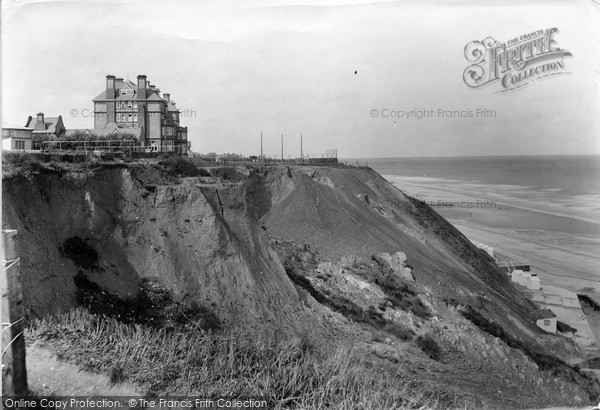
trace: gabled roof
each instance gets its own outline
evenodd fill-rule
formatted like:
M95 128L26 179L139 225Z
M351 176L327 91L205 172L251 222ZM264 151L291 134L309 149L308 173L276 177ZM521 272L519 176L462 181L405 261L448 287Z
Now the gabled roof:
M45 117L44 122L45 130L33 130L33 133L56 133L56 126L58 122L61 117ZM37 122L37 116L30 116L25 127L33 127Z
M107 90L103 90L97 97L92 100L93 101L102 101L107 100L106 91Z
M120 95L115 99L118 100L137 100L137 93L132 95L131 94L127 95Z
M154 93L146 98L148 99L146 100L153 101L164 101L163 99L158 96L158 94Z
M168 111L173 112L179 112L179 111L176 106L176 103L172 100L168 102Z
M532 316L534 320L536 320L556 318L556 315L549 309L540 309L533 312L532 311Z
M125 80L120 88L124 88L137 89L137 88L136 84L135 84L129 80Z
M137 84L129 80L124 80L122 86L118 89L115 90L116 95L114 100L131 100L138 99ZM155 88L146 87L146 100L157 101L165 100L158 95L157 89L159 92L159 89L155 87ZM99 95L92 99L93 102L112 101L112 99L107 98L106 90L103 90ZM120 95L119 90L123 88L130 88L134 90L134 95ZM170 109L170 111L175 111L176 109Z

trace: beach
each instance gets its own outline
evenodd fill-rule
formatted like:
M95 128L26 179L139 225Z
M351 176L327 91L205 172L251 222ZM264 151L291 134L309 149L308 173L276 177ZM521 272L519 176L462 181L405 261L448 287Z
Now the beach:
M476 195L470 194L467 186L435 185L429 180L389 175L383 176L401 190L426 202L470 239L517 255L530 261L532 265L532 270L538 273L543 284L564 288L574 292L585 292L600 291L600 258L597 251L600 247L600 225L593 221L561 214L551 213L546 209L534 210L509 197L499 198L498 193L490 189L488 193L478 190Z
M532 272L537 273L541 281L541 289L536 292L521 288L540 308L550 308L560 320L577 329L572 338L588 353L597 355L599 343L581 307L576 295L583 293L600 294L600 214L597 178L592 178L598 170L598 157L572 158L568 157L554 158L535 157L496 159L478 158L450 159L370 160L370 165L403 192L425 202L471 240L529 260Z

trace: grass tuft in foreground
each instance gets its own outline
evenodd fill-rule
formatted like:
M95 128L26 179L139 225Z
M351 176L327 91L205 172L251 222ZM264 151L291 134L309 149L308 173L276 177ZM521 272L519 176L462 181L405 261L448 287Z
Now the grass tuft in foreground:
M376 370L368 365L364 357L347 348L337 348L325 353L319 352L305 340L297 339L276 344L265 340L241 336L235 337L219 335L197 329L171 330L157 329L142 325L124 324L114 319L90 314L82 310L75 310L59 317L35 322L29 330L28 338L54 351L60 359L76 363L84 369L108 374L113 382L130 381L149 393L158 395L177 394L257 396L261 396L270 401L276 408L382 409L450 407L465 406L464 398L411 382L390 371Z

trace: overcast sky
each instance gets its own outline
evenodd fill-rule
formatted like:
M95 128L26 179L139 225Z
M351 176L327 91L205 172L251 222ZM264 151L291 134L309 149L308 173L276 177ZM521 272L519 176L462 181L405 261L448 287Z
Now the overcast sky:
M351 0L307 1L144 1L4 1L2 17L2 124L23 126L27 117L41 111L48 116L62 115L67 128L93 128L93 118L80 115L93 107L91 100L105 88L105 75L111 74L134 80L142 73L163 92L169 92L182 111L182 125L188 126L192 149L197 152L232 152L258 155L262 131L266 154L279 154L281 133L285 138L285 156L299 157L299 135L304 134L304 153L320 156L326 149L337 148L341 157L574 154L600 154L600 15L594 1L414 1L364 2ZM566 74L544 78L518 90L503 92L498 84L471 90L461 78L468 63L464 56L465 44L491 36L501 42L551 26L559 29L554 38L558 46L573 53L564 60ZM383 110L495 110L496 118L451 118L395 119L382 117Z

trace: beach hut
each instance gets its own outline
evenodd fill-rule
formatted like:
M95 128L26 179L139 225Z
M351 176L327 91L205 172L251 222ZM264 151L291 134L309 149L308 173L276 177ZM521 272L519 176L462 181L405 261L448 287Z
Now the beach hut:
M519 284L524 287L526 287L529 279L531 275L530 272L523 272L520 276L519 280Z
M519 284L521 275L523 272L522 270L518 270L516 269L512 271L511 277L511 281Z
M531 273L531 275L528 280L527 284L527 288L533 290L539 290L540 288L540 280L537 274L533 273Z
M540 309L532 313L533 318L538 326L543 329L551 333L556 333L557 327L557 318L555 314L549 309Z

